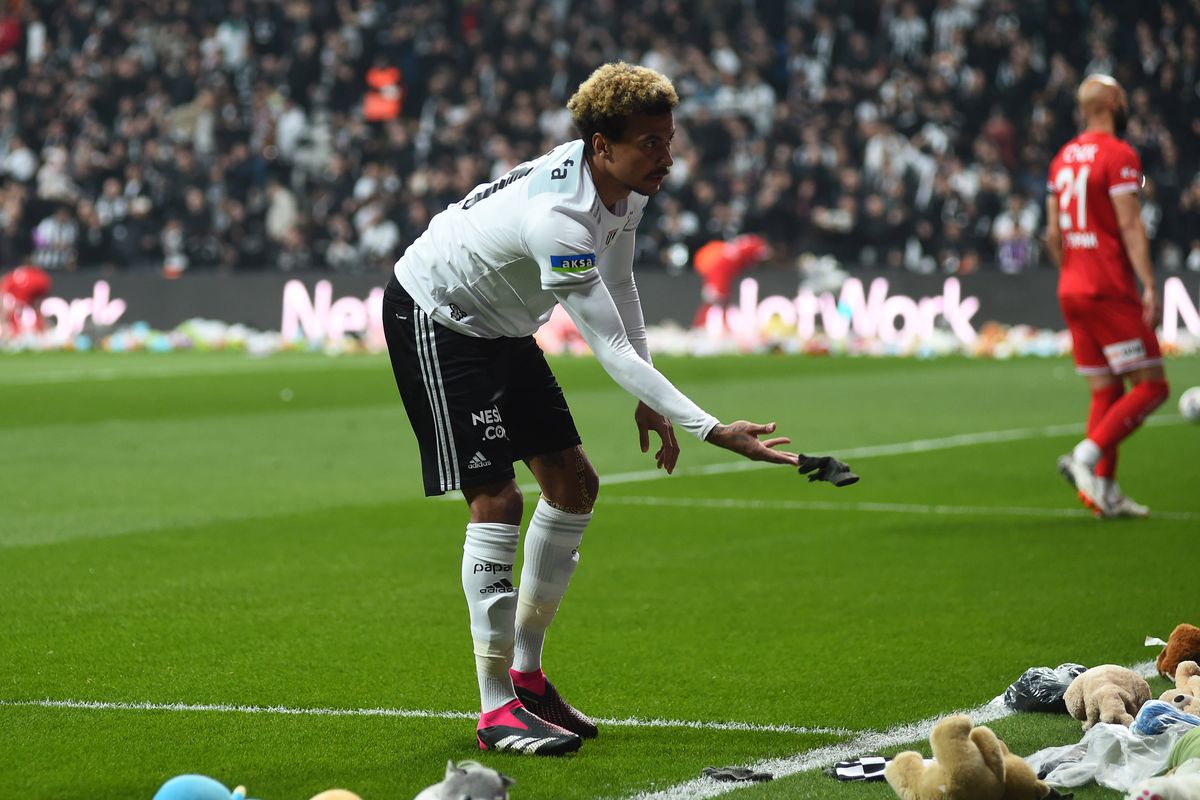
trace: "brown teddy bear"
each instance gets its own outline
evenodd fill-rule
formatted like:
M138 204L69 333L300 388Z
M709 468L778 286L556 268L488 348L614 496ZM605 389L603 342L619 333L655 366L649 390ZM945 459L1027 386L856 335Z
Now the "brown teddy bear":
M1175 675L1176 688L1163 693L1159 699L1171 704L1181 711L1195 715L1200 716L1200 665L1195 661L1184 661L1178 665Z
M1172 632L1165 646L1156 659L1156 664L1159 674L1168 680L1175 680L1177 667L1181 662L1191 660L1200 662L1200 628L1186 623L1180 623Z
M1082 722L1084 732L1090 729L1098 722L1115 723L1130 727L1142 705L1151 698L1148 682L1139 675L1126 667L1109 664L1091 668L1074 679L1067 689L1064 698L1069 714Z
M973 727L970 718L961 714L948 717L936 723L930 735L934 763L926 768L922 755L912 751L901 752L885 769L885 779L902 800L1040 800L1050 794L1050 786L1038 780L1032 769L1021 759L1013 755L988 727Z

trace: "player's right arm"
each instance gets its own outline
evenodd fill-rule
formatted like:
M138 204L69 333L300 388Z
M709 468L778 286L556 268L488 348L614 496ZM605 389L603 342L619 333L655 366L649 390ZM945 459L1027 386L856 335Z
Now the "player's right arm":
M525 243L541 269L543 286L551 292L566 311L603 368L622 388L696 437L751 459L798 466L798 455L771 449L790 440L782 437L761 441L758 436L775 431L774 423L763 425L740 420L726 426L698 406L636 352L627 335L625 324L612 297L598 274L591 235L585 226L563 215L551 213L534 217L524 230Z
M1144 320L1148 326L1152 327L1157 323L1161 308L1161 304L1154 275L1147 235L1142 221L1140 203L1136 192L1128 192L1111 196L1119 232L1133 269L1143 287L1142 299Z
M607 373L621 386L640 400L697 437L750 459L792 465L798 465L798 455L771 449L791 441L784 436L760 441L759 436L775 432L775 423L759 424L740 420L725 426L699 407L675 387L655 368L640 358L628 340L615 305L603 283L598 279L592 283L553 292Z

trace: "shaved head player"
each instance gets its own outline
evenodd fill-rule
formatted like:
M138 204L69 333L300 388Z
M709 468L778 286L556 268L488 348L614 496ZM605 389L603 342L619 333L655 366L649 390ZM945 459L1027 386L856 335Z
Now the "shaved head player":
M1075 488L1081 501L1101 517L1147 517L1150 509L1123 494L1116 479L1118 446L1169 396L1159 345L1153 329L1162 310L1141 216L1139 194L1143 181L1140 159L1132 147L1120 138L1128 118L1128 101L1123 87L1109 75L1089 75L1080 85L1076 98L1085 129L1061 149L1050 166L1047 202L1047 246L1060 269L1058 296L1072 339L1077 370L1086 380L1092 395L1086 437L1058 461L1059 472Z

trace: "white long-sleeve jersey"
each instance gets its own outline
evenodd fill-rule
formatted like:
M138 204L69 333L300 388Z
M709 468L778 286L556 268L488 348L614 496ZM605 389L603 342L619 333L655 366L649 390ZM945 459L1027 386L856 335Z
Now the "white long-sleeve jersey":
M611 212L600 200L584 157L582 139L560 145L536 160L521 164L497 181L474 188L468 196L435 216L426 232L407 249L394 268L397 279L418 305L437 322L460 333L483 338L520 337L533 334L549 318L555 304L562 304L606 371L626 390L701 440L719 421L686 397L652 366L646 340L644 320L633 272L634 236L647 201L644 196L632 194Z

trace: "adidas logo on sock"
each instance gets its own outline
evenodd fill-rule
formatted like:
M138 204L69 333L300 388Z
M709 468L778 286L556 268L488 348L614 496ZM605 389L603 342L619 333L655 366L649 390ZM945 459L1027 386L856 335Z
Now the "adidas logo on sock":
M485 457L481 452L477 451L468 463L467 468L470 469L475 469L490 466L492 462Z
M499 593L512 593L516 591L515 587L506 577L488 586L480 589L479 593L483 595Z

